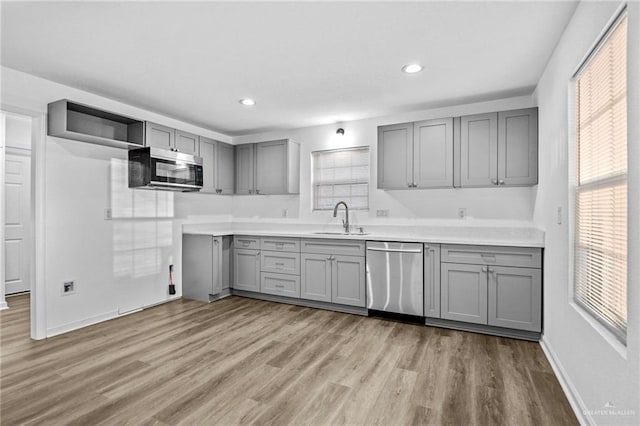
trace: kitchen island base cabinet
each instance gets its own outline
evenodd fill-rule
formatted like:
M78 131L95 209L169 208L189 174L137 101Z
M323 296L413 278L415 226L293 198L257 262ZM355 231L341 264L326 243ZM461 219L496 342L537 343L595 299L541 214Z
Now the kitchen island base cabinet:
M300 297L304 299L327 302L331 302L331 284L332 280L331 265L331 256L324 254L311 254L303 253L301 256L301 288Z
M234 261L233 288L235 289L258 292L260 291L260 251L251 249L240 249L236 248L234 251Z
M487 282L486 267L479 265L452 264L442 263L441 268L441 318L451 320L480 324L487 324Z
M365 283L365 258L353 256L333 256L332 265L332 286L331 301L334 303L362 307L366 306L366 301L365 286L361 284Z

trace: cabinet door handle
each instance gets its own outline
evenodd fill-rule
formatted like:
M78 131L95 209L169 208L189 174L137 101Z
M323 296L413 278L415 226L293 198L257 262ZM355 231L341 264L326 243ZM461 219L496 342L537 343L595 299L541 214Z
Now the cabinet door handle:
M483 266L481 270L483 271L481 272L487 272L487 267L485 266Z
M492 184L497 185L498 185L498 180L496 179L492 179L491 182Z
M328 255L327 260L332 260L332 258L333 257L329 256Z
M219 245L219 240L215 239L214 242L216 246Z
M490 273L494 273L495 272L494 268L489 267L488 270Z
M256 257L260 256L260 251L257 251L256 253Z
M411 188L413 187L413 183L408 183L408 187Z
M502 179L498 181L499 186L500 185L504 185L505 184L504 179L503 181Z
M257 193L255 194L260 194L260 190L258 189L257 188L255 192Z

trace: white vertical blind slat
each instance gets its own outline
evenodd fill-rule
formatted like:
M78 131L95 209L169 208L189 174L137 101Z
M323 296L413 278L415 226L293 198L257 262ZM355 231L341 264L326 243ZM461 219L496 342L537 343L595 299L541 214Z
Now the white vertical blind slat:
M369 147L354 148L324 151L317 151L312 153L313 165L313 210L331 210L338 201L345 201L351 209L362 210L368 209L369 179Z

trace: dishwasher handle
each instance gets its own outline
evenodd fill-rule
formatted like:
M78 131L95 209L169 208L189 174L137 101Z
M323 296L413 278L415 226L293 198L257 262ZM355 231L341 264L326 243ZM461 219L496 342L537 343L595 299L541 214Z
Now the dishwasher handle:
M385 248L367 247L367 250L370 251L392 252L411 253L421 253L424 252L420 249L413 250L401 249Z

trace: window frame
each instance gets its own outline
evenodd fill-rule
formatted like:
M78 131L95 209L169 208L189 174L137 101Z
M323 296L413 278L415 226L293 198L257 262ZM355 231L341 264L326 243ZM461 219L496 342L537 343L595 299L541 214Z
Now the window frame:
M568 162L568 253L568 289L569 303L622 357L626 356L626 350L628 329L625 327L624 335L621 334L601 318L599 314L584 304L578 301L576 297L575 263L576 214L576 199L578 184L577 160L578 140L577 121L578 102L577 98L578 90L578 79L586 67L627 15L626 4L622 4L612 16L579 63L569 81L568 88ZM631 218L629 211L629 189L628 180L630 156L627 154L627 169L626 173L627 187L627 288L629 281L629 222ZM628 101L627 97L627 137L629 122ZM629 299L627 294L626 306L628 316L629 310ZM593 181L582 186L594 186ZM627 67L627 92L629 76ZM629 151L629 142L627 138L627 153ZM627 59L628 57L628 37L627 39ZM608 178L601 181L615 179Z
M350 151L365 150L368 158L367 168L368 168L366 185L367 184L367 208L356 208L349 205L349 209L355 211L370 211L371 177L371 147L367 145L363 145L361 146L345 147L341 148L321 149L315 150L311 152L311 169L310 174L311 196L311 208L312 212L322 212L331 211L334 207L326 209L316 208L316 191L315 172L316 168L314 155L318 153L325 153ZM348 200L344 200L348 203Z

